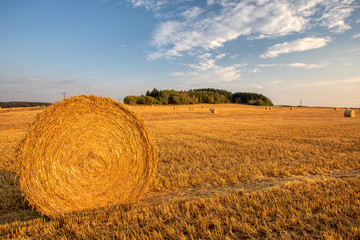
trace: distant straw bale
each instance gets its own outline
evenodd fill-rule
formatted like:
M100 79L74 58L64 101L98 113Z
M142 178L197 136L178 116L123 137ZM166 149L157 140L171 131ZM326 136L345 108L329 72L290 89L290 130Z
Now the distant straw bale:
M121 103L109 98L82 95L76 97L68 98L49 107L39 114L27 131L16 151L16 156L19 162L19 167L18 171L20 186L30 204L36 207L38 211L48 216L56 216L75 211L100 208L118 204L136 202L146 191L154 174L156 166L155 151L147 129L142 119Z
M213 113L217 113L217 109L213 108L212 108L211 112Z
M344 115L346 117L355 117L355 111L350 109L346 109L348 110L345 110Z

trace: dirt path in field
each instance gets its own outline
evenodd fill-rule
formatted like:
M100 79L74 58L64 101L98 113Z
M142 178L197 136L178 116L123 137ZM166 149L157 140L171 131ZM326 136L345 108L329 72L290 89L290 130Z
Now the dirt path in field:
M203 187L201 186L197 187L183 188L176 191L165 193L164 192L158 193L148 193L141 201L148 204L158 204L182 200L190 200L213 197L217 195L224 195L237 192L242 190L251 193L251 192L267 190L276 187L281 187L288 184L298 183L312 181L317 181L333 179L351 178L360 176L360 169L354 169L356 170L344 171L337 171L327 175L295 176L286 177L278 178L271 178L264 180L258 180L245 183L241 182L233 185L228 185L217 187Z

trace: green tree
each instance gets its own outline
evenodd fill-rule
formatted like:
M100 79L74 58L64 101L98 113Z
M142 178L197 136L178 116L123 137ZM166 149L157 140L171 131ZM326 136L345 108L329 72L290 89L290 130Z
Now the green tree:
M126 104L133 105L137 104L138 97L136 96L128 96L124 98L124 103Z

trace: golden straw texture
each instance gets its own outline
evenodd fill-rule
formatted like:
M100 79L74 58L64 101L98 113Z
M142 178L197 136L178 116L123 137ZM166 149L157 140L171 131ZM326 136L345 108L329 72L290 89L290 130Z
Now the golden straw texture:
M110 98L83 95L66 99L47 108L37 116L17 148L16 154L20 165L18 171L20 186L30 204L34 206L42 213L48 216L55 216L74 211L99 208L125 203L131 203L137 201L146 191L154 174L156 166L155 150L147 129L142 120L124 105Z

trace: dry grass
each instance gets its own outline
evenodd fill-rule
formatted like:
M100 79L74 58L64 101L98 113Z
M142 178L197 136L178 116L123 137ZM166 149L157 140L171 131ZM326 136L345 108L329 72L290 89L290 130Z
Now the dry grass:
M66 99L49 107L36 117L21 141L16 151L16 158L19 164L18 171L20 188L25 194L28 201L42 213L48 216L54 216L74 211L89 209L96 209L124 203L131 203L137 201L147 189L154 172L156 164L154 147L148 135L148 131L141 119L122 104L108 98L83 95Z
M32 111L0 113L0 170L0 205L0 238L42 238L46 239L61 238L178 239L237 239L241 238L254 239L263 238L274 239L358 239L360 235L360 153L360 117L345 118L342 111L335 111L331 108L296 108L295 112L287 108L273 107L272 112L260 107L225 104L216 106L220 111L216 115L202 110L202 106L194 105L191 112L188 106L180 106L176 112L171 106L137 107L131 108L143 117L155 140L158 162L157 171L149 192L140 203L120 205L97 210L74 213L52 220L40 216L36 209L32 210L19 191L17 183L14 179L17 163L14 157L14 149L24 130L33 119ZM208 109L213 106L203 105Z

